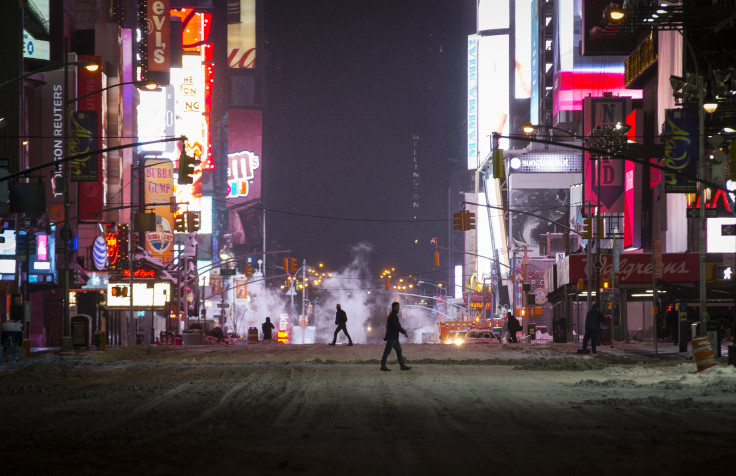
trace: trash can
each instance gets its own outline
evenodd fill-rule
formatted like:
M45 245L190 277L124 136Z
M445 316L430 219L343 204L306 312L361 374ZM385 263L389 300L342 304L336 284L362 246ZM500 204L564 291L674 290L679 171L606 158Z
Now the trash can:
M200 329L188 329L182 331L181 339L183 345L202 345L204 342L204 332Z
M83 314L79 314L72 317L70 321L71 325L71 332L72 344L74 348L88 348L90 345L90 324L91 320L89 315Z
M557 317L553 319L552 325L553 329L553 343L566 343L566 319L563 317Z
M0 337L4 351L9 358L21 349L23 338L23 323L19 321L9 321L3 323L1 328Z

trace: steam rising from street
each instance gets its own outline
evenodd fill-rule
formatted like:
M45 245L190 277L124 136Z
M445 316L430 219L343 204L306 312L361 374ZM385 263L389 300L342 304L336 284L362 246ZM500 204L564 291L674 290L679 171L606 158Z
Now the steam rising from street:
M355 343L382 342L385 329L385 322L392 302L397 300L404 304L403 295L385 289L377 277L370 275L368 264L373 248L370 244L360 243L352 247L353 260L345 267L334 271L325 271L326 275L321 278L319 286L313 284L313 275L307 274L309 282L305 292L300 289L295 289L292 317L292 343L301 344L304 331L304 342L326 343L332 341L335 325L336 304L340 304L348 316L347 329ZM292 305L288 287L281 289L275 282L287 283L287 277L275 278L267 288L264 281L254 278L248 285L249 302L242 304L236 303L233 314L233 325L229 327L243 336L247 335L248 328L256 327L260 333L262 324L268 316L277 328L284 325ZM413 306L402 308L401 321L412 339L413 331L423 328L426 332L434 329L435 318L431 309ZM310 302L314 308L308 319L309 328L300 326L299 316L309 309ZM342 332L338 336L338 343L347 343L347 339ZM298 281L302 282L302 270L297 275ZM308 268L316 268L315 264L307 262ZM302 307L302 294L307 300Z

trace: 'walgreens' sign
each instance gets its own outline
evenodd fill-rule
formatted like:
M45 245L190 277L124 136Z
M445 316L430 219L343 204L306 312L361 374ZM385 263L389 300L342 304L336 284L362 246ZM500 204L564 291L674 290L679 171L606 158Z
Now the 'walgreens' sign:
M146 23L147 44L148 52L148 71L168 72L170 68L170 30L169 7L169 0L150 0L147 2Z
M662 255L663 280L670 282L699 282L699 253L670 253ZM652 283L652 265L652 254L625 254L620 255L619 270L619 283ZM579 279L585 279L585 271L588 258L584 255L569 255L569 278L568 283L575 283ZM613 255L601 255L601 275L610 276L613 271Z

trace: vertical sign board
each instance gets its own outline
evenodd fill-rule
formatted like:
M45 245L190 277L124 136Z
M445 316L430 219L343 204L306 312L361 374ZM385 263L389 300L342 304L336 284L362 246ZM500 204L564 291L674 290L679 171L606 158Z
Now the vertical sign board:
M147 0L146 23L146 29L148 52L148 71L157 72L168 73L170 68L171 43L170 36L169 0Z
M46 83L39 87L41 96L41 127L41 137L31 141L29 145L29 163L31 167L62 160L65 156L64 142L63 138L64 132L63 127L65 110L64 101L64 70L55 70L44 73ZM63 184L63 167L51 167L45 169L49 175L47 179L48 181L46 201L49 221L54 224L64 220L64 190L59 186ZM76 67L70 68L69 85L71 92L76 90L76 77L73 73ZM70 187L70 200L75 200L74 188ZM75 61L75 57L70 55L69 61ZM57 227L57 233L62 228Z
M662 139L665 146L664 159L661 163L668 169L664 172L665 188L666 193L693 193L697 191L697 182L692 178L697 177L698 135L697 127L698 123L698 112L690 107L683 109L665 109L665 122L663 128Z
M144 195L146 204L158 204L153 206L153 211L156 216L156 230L152 232L146 232L146 249L152 253L153 258L160 258L164 264L173 261L174 243L174 231L173 214L169 207L170 199L174 194L173 164L169 159L161 158L147 158L144 162Z
M228 112L228 158L227 169L228 181L227 206L231 209L229 219L234 244L255 244L262 235L262 229L256 229L262 226L262 222L250 213L246 213L249 209L242 207L238 209L235 205L255 202L261 198L261 188L263 116L263 111L258 109L248 109L230 108Z
M79 182L78 189L80 199L78 201L78 211L81 221L97 221L103 219L100 211L106 206L106 177L104 163L102 154L96 154L79 161L79 165L84 165L82 169L72 168L72 181ZM99 91L104 87L101 69L90 71L79 67L78 76L77 97L87 96L77 102L78 111L90 111L84 114L89 116L88 129L91 133L87 142L91 150L100 150L105 148L103 121L103 101L105 93ZM77 139L82 131L77 129L78 124L73 121L70 130L70 134ZM79 60L94 60L101 64L103 59L98 56L80 56Z
M230 68L251 69L256 67L256 0L227 0L227 14L228 32L227 39L228 57L227 61Z
M585 202L597 203L600 198L601 208L602 213L620 213L624 211L624 161L619 159L601 158L595 161L587 151L585 157ZM586 137L597 127L613 126L617 123L625 123L628 112L631 108L631 99L624 97L591 97L583 99L584 121L584 132ZM598 195L599 177L600 179L600 197Z

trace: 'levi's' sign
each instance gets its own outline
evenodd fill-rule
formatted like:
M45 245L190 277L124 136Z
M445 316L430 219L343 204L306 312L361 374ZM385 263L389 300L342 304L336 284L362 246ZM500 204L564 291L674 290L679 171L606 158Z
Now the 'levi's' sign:
M147 37L148 59L148 71L168 72L170 68L170 31L169 0L148 0L147 5L146 30Z

